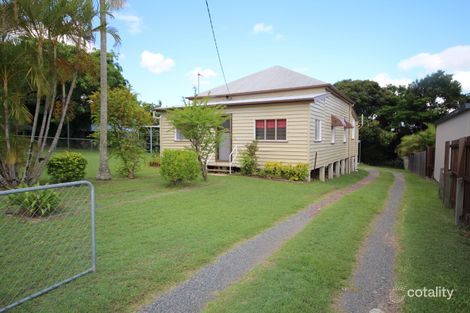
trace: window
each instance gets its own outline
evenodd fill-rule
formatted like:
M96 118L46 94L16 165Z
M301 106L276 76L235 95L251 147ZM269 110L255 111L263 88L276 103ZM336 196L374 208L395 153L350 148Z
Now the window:
M331 143L335 143L336 139L336 128L333 126L331 129Z
M183 135L179 129L176 129L175 132L175 140L178 141L183 141L187 140Z
M287 138L286 125L287 127L286 119L270 119L266 120L255 120L255 140L265 140L269 141L282 140L286 140Z
M353 126L351 135L351 139L355 140L353 139L355 139L356 126L356 122L353 118L352 120L352 124Z
M321 120L317 119L315 121L315 141L321 141L322 139L322 135L321 131L322 125Z
M344 128L343 137L343 142L346 143L347 139L347 130L348 129Z
M286 125L287 127L286 119L280 119L276 121L277 123L277 140L286 140L287 138Z

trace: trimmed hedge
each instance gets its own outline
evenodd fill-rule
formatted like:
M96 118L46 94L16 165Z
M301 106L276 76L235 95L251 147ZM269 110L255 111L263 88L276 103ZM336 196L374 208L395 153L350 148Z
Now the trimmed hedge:
M192 150L183 150L167 149L163 151L161 158L161 174L166 180L172 184L176 184L195 180L200 174L200 165L197 158L197 154Z
M52 182L56 183L65 182L75 181L83 179L85 176L85 170L87 165L87 161L84 156L80 153L76 152L65 151L65 152L58 153L52 156L49 161L47 165L47 172L51 177Z
M264 168L260 170L260 175L263 176L278 178L283 178L292 181L304 181L308 179L309 171L308 164L304 163L299 163L295 165L285 164L281 162L266 162Z

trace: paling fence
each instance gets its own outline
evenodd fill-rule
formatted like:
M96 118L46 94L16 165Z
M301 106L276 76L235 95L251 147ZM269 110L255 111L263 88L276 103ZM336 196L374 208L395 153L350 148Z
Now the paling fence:
M404 158L405 169L406 169L422 177L426 177L433 178L434 167L435 147L428 147L427 149L419 152L414 153Z
M470 136L468 137L464 137L457 140L447 141L445 145L444 163L442 166L440 173L439 194L443 202L447 207L455 209L455 222L470 224Z
M1 313L95 270L96 264L94 214L94 189L92 184L87 181L74 182L0 191L0 311Z

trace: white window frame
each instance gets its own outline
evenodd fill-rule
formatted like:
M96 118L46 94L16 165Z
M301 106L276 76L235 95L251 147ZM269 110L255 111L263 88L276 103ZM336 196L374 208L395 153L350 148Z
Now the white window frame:
M319 119L315 119L315 142L321 142L322 140L322 121ZM318 130L317 127L317 121L318 123Z
M180 132L180 130L175 128L174 137L174 141L182 142L189 141L189 140L184 137ZM180 134L180 138L178 138L178 133Z
M288 127L289 127L288 123L288 119L284 117L281 117L277 118L257 118L253 120L253 140L261 142L287 142L288 140ZM281 140L275 139L268 139L270 140L264 139L257 139L256 136L256 121L258 121L259 120L263 120L265 121L264 132L264 138L266 138L266 121L269 120L275 120L275 138L277 138L277 121L280 120L286 120L286 139L279 139Z
M331 143L334 144L336 143L336 128L337 127L333 126L331 128Z
M347 141L347 128L344 128L343 137L343 143L346 143Z

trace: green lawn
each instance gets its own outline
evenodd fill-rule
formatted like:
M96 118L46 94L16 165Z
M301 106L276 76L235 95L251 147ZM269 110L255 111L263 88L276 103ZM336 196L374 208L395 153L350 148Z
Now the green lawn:
M382 208L393 180L392 173L383 170L380 176L368 186L360 189L346 196L341 200L322 210L320 214L298 235L285 244L266 264L260 266L250 273L246 279L223 292L215 302L210 303L205 312L233 312L253 313L267 312L271 313L280 312L323 312L332 311L332 300L345 284L351 275L356 259L356 253L368 230L369 225L376 215Z
M251 237L280 220L317 200L328 192L354 183L367 175L364 171L332 180L326 183L315 182L302 184L273 181L237 176L210 176L208 182L199 181L191 185L176 187L167 187L156 169L146 167L134 181L115 176L111 182L95 182L97 198L96 225L97 233L97 272L83 277L19 307L11 312L131 312L171 286L185 279L193 272L238 242ZM90 161L87 176L92 182L97 170L97 153L84 152ZM12 261L8 270L17 271L28 271ZM346 219L341 228L347 229L350 222ZM42 275L39 271L29 274L35 276ZM116 168L113 161L111 169ZM355 215L351 212L346 215Z
M470 243L469 232L454 225L454 211L443 207L438 199L437 186L435 182L420 178L413 174L405 173L406 186L401 215L401 221L399 230L401 238L400 244L401 251L397 268L400 287L406 289L416 289L425 287L430 289L438 286L456 290L451 300L440 298L405 298L403 312L470 312Z

